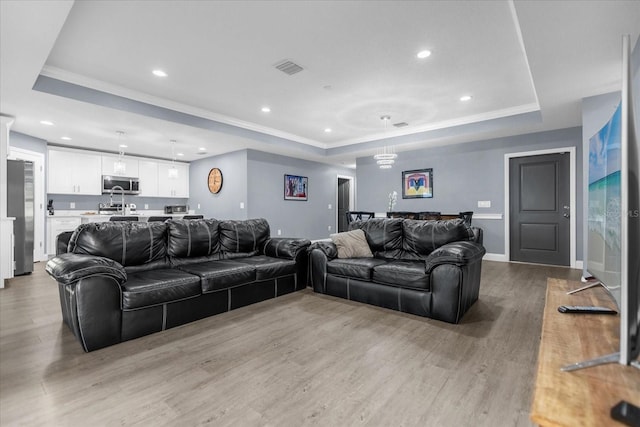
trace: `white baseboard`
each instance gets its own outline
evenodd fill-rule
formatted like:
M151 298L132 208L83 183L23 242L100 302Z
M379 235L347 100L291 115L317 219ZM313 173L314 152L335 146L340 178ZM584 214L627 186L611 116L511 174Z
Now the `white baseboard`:
M509 262L505 254L487 253L483 256L483 260L492 261L505 262Z
M491 261L504 262L510 262L506 255L505 254L487 253L483 256L483 260ZM583 261L581 260L576 260L574 268L578 270L583 270Z

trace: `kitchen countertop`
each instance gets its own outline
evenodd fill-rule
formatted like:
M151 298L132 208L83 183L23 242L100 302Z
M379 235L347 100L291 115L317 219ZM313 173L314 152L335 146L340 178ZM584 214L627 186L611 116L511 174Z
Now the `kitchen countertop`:
M84 220L89 220L93 218L102 220L106 218L108 219L112 216L122 216L124 215L108 214L100 214L96 211L86 210L87 211L74 210L76 211L69 210L56 211L54 215L47 215L48 218L80 218ZM193 215L195 211L189 211L188 213L172 214L165 214L163 210L139 210L126 216L137 216L141 219L147 218L151 216L169 216L175 218L180 218L185 215Z

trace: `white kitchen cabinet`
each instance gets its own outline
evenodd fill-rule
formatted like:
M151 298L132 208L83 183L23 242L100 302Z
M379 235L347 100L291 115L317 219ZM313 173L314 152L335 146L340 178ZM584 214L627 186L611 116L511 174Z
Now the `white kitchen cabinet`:
M81 223L81 217L61 217L49 216L47 219L47 228L48 232L47 237L47 254L51 255L55 255L56 251L56 237L62 232L75 230Z
M69 150L64 150L50 149L48 152L48 181L47 192L53 194L101 195L101 179L102 163L100 155Z
M158 162L158 196L164 197L189 198L189 165L184 163ZM173 167L175 167L177 171L177 177L169 177L169 170Z
M120 157L116 156L102 155L101 157L102 167L101 165L102 175L106 175L128 177L139 178L139 160L135 158L124 156L120 159ZM122 161L124 165L125 169L122 173L116 173L115 166L117 161Z
M151 197L158 197L158 164L156 161L140 160L139 163L139 168L140 196Z

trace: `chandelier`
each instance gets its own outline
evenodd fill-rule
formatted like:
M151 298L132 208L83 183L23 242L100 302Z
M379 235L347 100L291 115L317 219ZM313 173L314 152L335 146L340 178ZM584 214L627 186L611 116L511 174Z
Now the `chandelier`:
M394 152L393 147L384 146L381 151L374 155L373 157L376 162L381 169L390 169L395 162L396 157L397 159L397 154ZM385 130L386 131L388 123L391 118L389 115L384 115L379 118L383 121Z

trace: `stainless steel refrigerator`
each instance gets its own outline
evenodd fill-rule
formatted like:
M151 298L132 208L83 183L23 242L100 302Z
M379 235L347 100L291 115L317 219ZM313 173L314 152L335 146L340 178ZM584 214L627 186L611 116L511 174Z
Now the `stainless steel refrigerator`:
M7 160L7 217L14 217L14 256L15 262L14 275L30 274L33 270L34 236L34 178L33 163L29 161L15 160Z

